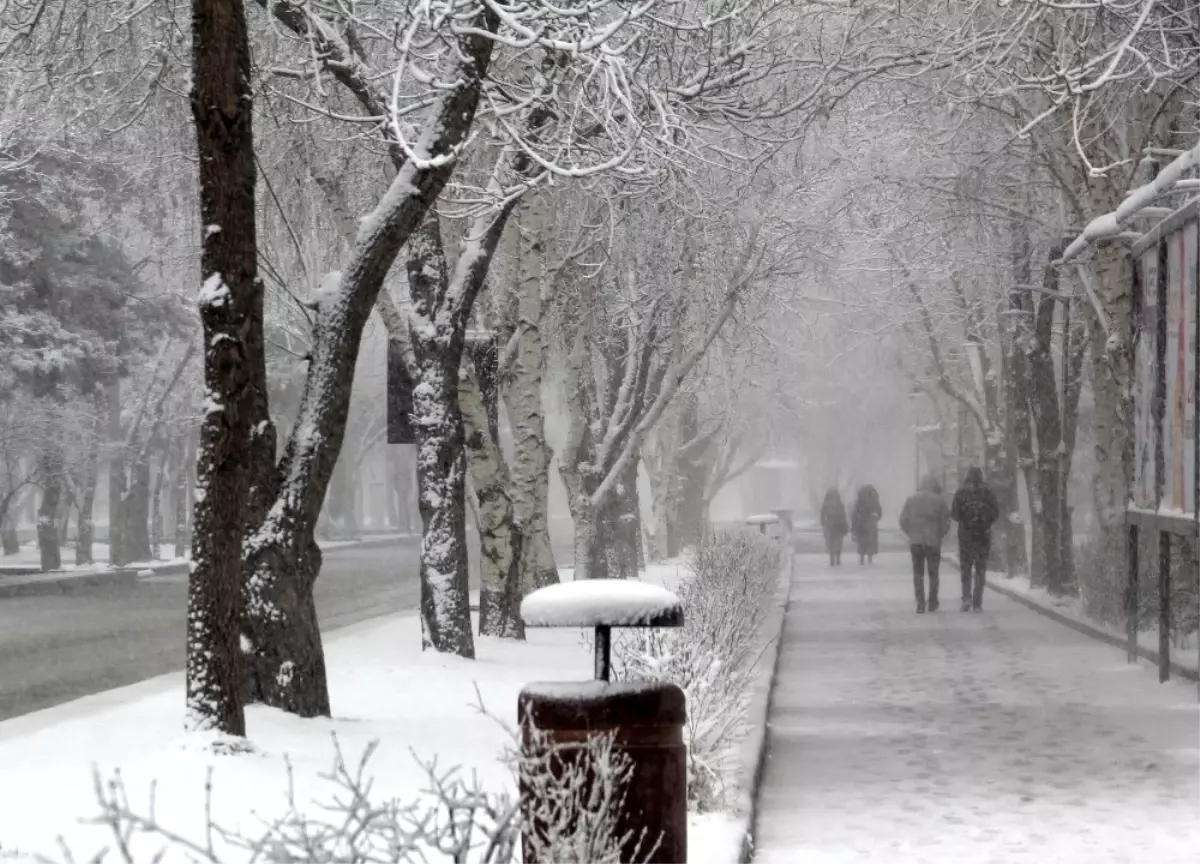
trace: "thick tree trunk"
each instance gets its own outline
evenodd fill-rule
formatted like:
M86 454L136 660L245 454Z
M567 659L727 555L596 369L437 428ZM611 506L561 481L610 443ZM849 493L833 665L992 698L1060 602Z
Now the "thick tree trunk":
M42 571L55 571L61 569L62 564L57 527L55 521L63 486L63 462L61 454L56 447L50 446L42 457L42 497L37 516L37 537Z
M507 467L497 441L492 435L482 392L470 363L464 360L459 382L459 396L472 481L478 502L478 525L480 536L480 576L479 635L524 639L524 628L520 613L520 604L523 597L520 566L523 536L514 523L514 508L509 492L510 485Z
M66 545L69 539L70 514L74 504L74 500L70 485L64 484L63 493L60 498L56 521L56 527L59 546L62 547Z
M303 717L330 716L331 712L323 647L319 630L313 591L322 564L322 555L311 528L298 524L281 523L272 534L275 539L257 546L247 555L246 566L260 590L247 591L246 623L242 643L246 666L243 692L249 701L262 703ZM277 578L280 573L289 574L287 579Z
M474 658L474 648L469 607L468 564L465 509L466 467L463 426L457 387L466 335L438 314L449 280L437 216L431 213L409 240L408 272L411 295L421 302L416 314L423 319L409 328L415 364L413 410L416 435L419 507L423 524L421 559L421 610L423 647Z
M515 348L503 395L513 434L512 495L514 514L524 539L521 552L521 568L524 593L559 582L548 529L549 471L552 454L546 442L542 388L545 369L545 348L541 330L545 311L543 292L545 285L545 238L549 230L549 215L544 195L534 192L523 200L518 211L518 292Z
M186 686L188 726L242 737L246 731L241 693L242 545L245 528L244 512L250 473L251 401L256 395L252 364L262 351L262 286L257 276L255 192L256 172L252 129L253 97L250 88L250 49L242 0L193 0L191 103L197 137L202 238L200 315L203 323L205 412L200 431L193 557L188 593Z

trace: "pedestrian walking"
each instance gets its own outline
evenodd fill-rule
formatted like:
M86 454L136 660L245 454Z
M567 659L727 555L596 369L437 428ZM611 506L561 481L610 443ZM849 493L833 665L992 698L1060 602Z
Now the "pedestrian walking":
M868 484L860 488L857 494L851 518L851 528L861 565L872 562L874 557L878 552L878 524L882 516L882 511L878 493L874 486Z
M951 509L951 518L957 522L962 590L962 611L980 612L986 577L987 562L990 552L992 527L999 517L999 506L994 492L984 481L982 471L976 466L968 470L964 483L955 493Z
M906 500L900 515L900 527L909 540L913 567L914 588L918 614L923 614L927 611L934 612L938 610L939 574L942 542L950 527L950 513L940 485L933 476L927 476L916 493ZM926 604L925 578L927 572L928 578L928 608Z
M831 566L840 566L842 549L844 537L848 532L848 522L845 507L837 488L831 488L827 493L824 499L821 510L821 523Z

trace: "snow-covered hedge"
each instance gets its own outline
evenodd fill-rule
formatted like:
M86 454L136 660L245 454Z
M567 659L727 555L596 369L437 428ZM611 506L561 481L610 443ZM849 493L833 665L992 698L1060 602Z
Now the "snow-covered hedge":
M764 647L759 629L777 586L781 547L776 540L744 533L718 533L704 541L691 564L692 575L676 588L684 609L684 628L619 631L613 647L613 669L616 679L639 678L672 682L685 691L689 719L684 731L689 760L688 800L691 808L700 811L719 809L724 801L737 744L745 734L747 710L756 666Z

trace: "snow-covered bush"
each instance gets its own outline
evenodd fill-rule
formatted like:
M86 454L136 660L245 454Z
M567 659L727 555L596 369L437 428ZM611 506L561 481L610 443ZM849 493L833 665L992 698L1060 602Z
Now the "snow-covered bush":
M765 647L759 633L764 614L774 595L780 563L780 544L757 534L720 533L707 538L697 550L690 575L676 590L684 606L685 623L683 629L620 630L613 647L614 678L671 681L686 694L688 719L683 733L688 747L688 797L690 806L701 811L719 808L725 796L730 758L746 730L746 716L756 665Z
M516 733L503 757L513 770L514 785L534 792L533 806L524 811L511 792L493 793L482 788L475 777L465 778L459 768L441 769L437 761L419 762L427 783L422 794L410 802L374 795L368 767L376 745L370 745L352 768L335 742L334 767L322 777L334 786L330 800L302 806L295 798L290 766L286 810L281 817L265 821L257 834L228 830L211 818L214 791L211 768L206 786L205 827L203 838L183 836L159 822L152 797L145 812L133 807L119 773L106 782L96 777L96 794L101 812L91 822L106 827L112 835L108 847L83 858L64 845L57 860L42 855L28 856L6 850L0 856L49 864L74 864L78 861L117 861L123 864L185 860L219 863L244 860L306 864L385 864L444 861L501 864L522 860L519 851L526 819L537 828L524 834L534 842L524 857L546 862L617 864L627 836L617 833L616 817L632 767L629 758L614 749L612 735L595 735L582 745L557 745L535 729L526 738L530 745L521 753ZM639 843L635 861L648 858Z

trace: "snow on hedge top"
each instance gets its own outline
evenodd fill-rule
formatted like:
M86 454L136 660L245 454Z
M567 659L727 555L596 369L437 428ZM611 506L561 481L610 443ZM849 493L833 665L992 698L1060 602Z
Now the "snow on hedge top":
M771 513L772 514L758 514L752 515L746 518L745 522L750 525L773 524L780 521L779 515Z
M569 582L548 586L532 593L521 603L521 615L526 625L533 627L592 627L600 625L632 627L641 626L679 626L682 622L682 607L679 598L667 589L636 580L614 579L595 579Z

